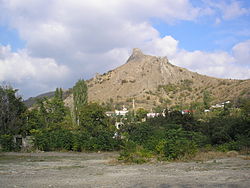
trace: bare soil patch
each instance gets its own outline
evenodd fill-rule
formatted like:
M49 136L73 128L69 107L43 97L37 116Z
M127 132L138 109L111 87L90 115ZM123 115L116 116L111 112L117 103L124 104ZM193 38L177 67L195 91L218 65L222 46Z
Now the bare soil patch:
M137 165L120 164L114 162L118 154L114 152L110 153L74 153L68 152L64 153L58 152L45 152L43 153L0 153L0 186L5 188L14 187L22 188L63 187L130 187L158 187L162 188L169 187L234 187L246 188L250 187L250 160L246 157L239 156L235 157L228 157L196 162L159 162Z

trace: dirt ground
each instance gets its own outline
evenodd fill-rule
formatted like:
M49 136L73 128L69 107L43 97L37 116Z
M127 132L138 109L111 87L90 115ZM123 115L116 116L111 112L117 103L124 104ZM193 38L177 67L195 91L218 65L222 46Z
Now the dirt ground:
M43 153L0 153L0 187L7 188L34 188L81 187L116 187L147 188L145 187L173 188L211 187L250 188L250 160L246 160L241 157L233 157L229 158L215 159L203 162L157 162L139 165L117 164L114 159L119 155L116 153L74 153L48 152Z

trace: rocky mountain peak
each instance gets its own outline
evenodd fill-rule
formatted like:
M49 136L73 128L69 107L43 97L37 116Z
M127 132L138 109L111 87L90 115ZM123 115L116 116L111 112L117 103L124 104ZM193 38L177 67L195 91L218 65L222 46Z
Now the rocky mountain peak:
M144 54L142 53L141 49L138 48L134 48L132 54L132 55L136 56L140 55L139 56Z
M172 106L178 105L180 106L187 105L192 102L202 102L204 91L208 91L213 98L213 104L221 101L232 100L240 96L250 96L249 88L250 80L230 80L213 78L189 71L188 70L171 64L166 57L157 57L145 54L140 49L135 48L126 63L115 69L101 75L97 75L95 78L88 81L88 93L89 101L116 105L116 107L124 105L127 107L131 108L132 101L135 100L136 109L141 107L149 110L159 105ZM68 106L72 106L73 102L73 94L64 101Z
M141 50L142 49L136 48L134 48L132 53L128 60L127 61L127 62L132 61L138 60L139 59L145 56Z

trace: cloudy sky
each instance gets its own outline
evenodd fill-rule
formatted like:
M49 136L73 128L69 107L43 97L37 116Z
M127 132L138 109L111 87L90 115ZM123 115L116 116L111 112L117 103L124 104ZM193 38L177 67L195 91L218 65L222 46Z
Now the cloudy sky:
M167 56L171 63L199 73L222 78L250 79L250 0L244 0L121 0L0 0L0 83L8 83L19 89L19 93L25 98L53 90L57 87L69 88L80 78L88 79L97 73L103 73L124 63L134 47L141 48L144 53L159 56Z

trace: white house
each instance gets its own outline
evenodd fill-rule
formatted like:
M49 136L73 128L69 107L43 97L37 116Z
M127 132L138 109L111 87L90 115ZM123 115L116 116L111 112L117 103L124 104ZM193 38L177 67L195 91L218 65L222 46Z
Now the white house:
M126 116L126 115L129 111L128 112L127 108L123 107L123 110L115 110L115 115L120 116L118 115L122 116Z
M160 116L160 113L156 113L150 112L152 113L147 113L147 118L152 118Z

